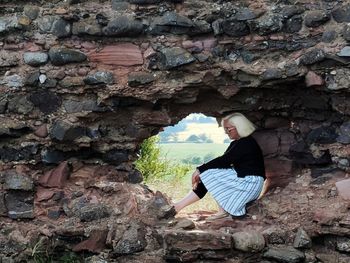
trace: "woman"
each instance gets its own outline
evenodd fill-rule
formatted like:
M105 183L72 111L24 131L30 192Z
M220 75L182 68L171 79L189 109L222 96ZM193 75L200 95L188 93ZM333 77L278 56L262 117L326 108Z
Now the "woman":
M227 116L222 119L221 123L226 133L232 141L223 155L212 160L198 167L192 175L192 184L193 190L188 193L183 199L173 205L177 213L185 207L203 198L208 190L219 205L219 212L208 219L217 219L225 217L229 215L236 216L243 216L246 212L245 206L249 202L258 198L262 190L265 178L265 170L263 156L261 149L255 140L251 135L255 130L255 126L243 115L239 113L235 113Z

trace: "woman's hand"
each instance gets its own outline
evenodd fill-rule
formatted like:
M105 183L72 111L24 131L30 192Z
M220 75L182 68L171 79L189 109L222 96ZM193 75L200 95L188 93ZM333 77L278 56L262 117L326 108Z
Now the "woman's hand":
M200 173L197 168L192 175L192 187L194 190L197 186L200 180Z

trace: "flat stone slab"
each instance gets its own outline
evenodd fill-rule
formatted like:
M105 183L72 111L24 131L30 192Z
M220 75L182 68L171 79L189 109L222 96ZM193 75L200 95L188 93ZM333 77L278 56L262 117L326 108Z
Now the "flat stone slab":
M350 200L350 179L346 179L348 180L344 180L336 182L336 186L339 196L346 200Z

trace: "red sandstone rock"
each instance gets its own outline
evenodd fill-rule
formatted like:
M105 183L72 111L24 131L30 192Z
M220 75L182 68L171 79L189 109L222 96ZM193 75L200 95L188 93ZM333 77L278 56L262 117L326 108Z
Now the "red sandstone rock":
M203 50L203 43L200 41L194 41L186 40L182 42L182 46L186 49L191 51L200 52Z
M66 161L61 163L58 167L45 173L45 175L40 178L39 181L40 184L45 187L56 187L63 188L64 185L68 178L70 173L68 165Z
M134 44L128 43L119 44L108 46L106 46L100 50L92 52L88 54L89 60L93 62L98 62L103 64L123 66L127 66L142 65L143 63L143 59L140 48Z
M348 180L344 180L336 182L336 186L338 193L342 198L346 200L350 200L350 179L346 179Z
M36 201L40 202L43 201L51 199L55 192L49 189L43 188L42 187L38 187L37 189L36 196Z
M268 131L264 132L258 132L254 134L254 138L256 139L260 146L262 150L264 155L276 154L278 152L279 140L277 136L276 132L271 132Z
M313 71L309 71L305 77L306 86L308 87L317 86L322 86L324 83L324 81L322 77L318 75L314 72Z
M144 57L147 58L148 58L154 54L157 53L152 49L154 48L150 47L144 52Z
M47 137L48 133L47 126L48 125L44 124L40 126L34 131L34 133L35 135L41 138L43 138Z
M286 185L286 184L289 180L292 173L292 161L288 160L269 159L265 159L266 177L269 178L269 182L268 188L274 188L274 187Z
M327 225L329 226L333 224L339 217L339 215L335 214L334 211L332 211L328 209L319 209L314 212L312 220L316 222L321 225Z
M106 237L107 239L108 230L94 230L88 239L81 242L73 247L73 252L87 251L95 253L99 253L100 252L104 249L105 245Z
M213 38L209 38L211 39L206 39L202 41L203 43L204 50L210 50L217 45L217 39Z

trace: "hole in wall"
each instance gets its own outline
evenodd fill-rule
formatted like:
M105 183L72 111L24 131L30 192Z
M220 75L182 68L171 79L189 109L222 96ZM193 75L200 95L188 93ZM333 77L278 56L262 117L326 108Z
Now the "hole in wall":
M154 144L154 159L157 155L159 159L158 163L151 163L156 160L148 160L141 169L154 169L151 171L142 171L144 177L146 173L145 183L154 191L160 191L168 196L174 202L184 197L187 193L191 191L191 176L196 167L210 160L223 154L230 142L223 130L219 125L216 118L199 113L191 113L180 121L175 125L166 127L157 135L146 140L146 144L149 143ZM184 209L181 213L187 213L212 210L217 210L217 204L208 193L205 198L194 204ZM146 145L146 149L150 152L150 145ZM159 149L159 155L156 154Z

